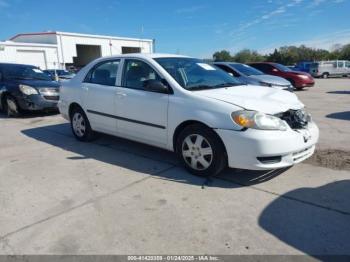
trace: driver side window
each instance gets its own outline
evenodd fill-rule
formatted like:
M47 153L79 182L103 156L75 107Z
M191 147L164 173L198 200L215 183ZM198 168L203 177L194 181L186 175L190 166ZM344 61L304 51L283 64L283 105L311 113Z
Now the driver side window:
M240 75L235 71L227 66L219 64L215 65L231 75L235 77L240 77Z
M157 72L146 63L142 61L138 60L128 59L129 60L125 60L124 70L123 87L127 87L128 88L144 90L145 85L146 85L148 80L161 80L160 76L157 73Z

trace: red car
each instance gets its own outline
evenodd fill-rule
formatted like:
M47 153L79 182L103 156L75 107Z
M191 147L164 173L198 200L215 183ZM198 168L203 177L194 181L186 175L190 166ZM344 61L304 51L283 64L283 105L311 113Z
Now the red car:
M249 65L267 74L278 76L284 78L289 81L290 81L294 88L298 89L302 89L306 87L310 87L314 86L315 83L313 77L309 74L304 72L298 71L294 71L291 69L283 65L277 63L267 62L258 62L254 63L250 63Z

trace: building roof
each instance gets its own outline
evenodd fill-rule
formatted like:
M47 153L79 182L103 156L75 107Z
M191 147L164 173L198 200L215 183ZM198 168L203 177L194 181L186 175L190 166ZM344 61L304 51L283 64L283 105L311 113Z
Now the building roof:
M56 31L49 31L47 32L40 32L26 33L22 33L18 34L11 38L10 39L10 40L14 40L19 37L24 36L46 35L55 35L74 36L78 37L95 38L107 39L116 40L121 40L140 41L151 42L154 40L152 39L135 38L121 37L112 36L102 35L85 34L77 33L66 32Z
M22 46L26 47L30 46L31 47L44 47L53 48L57 48L57 45L55 44L50 44L34 43L25 43L19 42L7 41L3 41L5 42L0 41L0 45L9 46Z

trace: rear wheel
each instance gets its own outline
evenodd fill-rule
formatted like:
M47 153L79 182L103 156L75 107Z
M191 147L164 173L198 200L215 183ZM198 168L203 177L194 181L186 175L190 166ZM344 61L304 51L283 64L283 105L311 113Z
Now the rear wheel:
M211 129L203 125L196 124L187 127L181 132L177 140L176 151L179 159L189 171L193 174L201 176L211 176L216 175L222 171L227 165L227 155L223 143L215 132Z
M90 141L94 139L95 138L95 134L93 130L92 130L88 119L86 115L82 109L78 107L77 107L72 110L70 118L71 120L71 125L72 131L74 135L78 140L83 141Z
M5 101L4 106L4 110L8 117L16 117L20 116L20 111L19 107L15 98L9 95L7 95L4 100Z
M322 78L327 79L329 77L329 73L323 73L322 76Z

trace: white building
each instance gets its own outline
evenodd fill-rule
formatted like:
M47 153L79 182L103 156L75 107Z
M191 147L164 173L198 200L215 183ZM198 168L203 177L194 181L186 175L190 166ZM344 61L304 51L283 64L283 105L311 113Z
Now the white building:
M99 57L128 53L152 53L154 50L154 40L148 39L142 39L118 37L60 32L44 32L40 33L31 33L19 34L13 37L8 41L0 42L0 62L28 64L34 65L44 69L52 69L56 68L61 69L71 66L79 68L85 65L91 61Z

